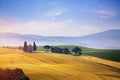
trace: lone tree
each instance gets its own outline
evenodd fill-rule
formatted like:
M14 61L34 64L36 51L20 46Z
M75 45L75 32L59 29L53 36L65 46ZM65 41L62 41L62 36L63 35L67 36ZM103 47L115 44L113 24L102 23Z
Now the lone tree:
M65 54L69 54L70 52L68 48L63 48L62 53Z
M43 48L47 49L45 50L48 51L48 49L52 48L48 45L45 45Z
M24 42L23 51L27 52L27 42L26 41Z
M82 50L80 49L82 48L76 47L72 49L72 52L75 52L75 56L76 54L77 56L83 54L81 52Z
M37 49L37 47L34 41L33 44L33 51L35 52Z

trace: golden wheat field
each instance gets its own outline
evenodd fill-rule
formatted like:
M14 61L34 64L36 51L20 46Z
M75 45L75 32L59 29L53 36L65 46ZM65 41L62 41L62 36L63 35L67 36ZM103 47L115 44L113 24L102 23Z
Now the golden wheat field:
M115 62L102 59L94 57L86 56L74 56L61 54L49 53L44 52L30 53L26 53L20 50L14 49L0 48L0 68L6 69L7 68L21 68L30 79L31 80L120 80L120 64L119 62Z

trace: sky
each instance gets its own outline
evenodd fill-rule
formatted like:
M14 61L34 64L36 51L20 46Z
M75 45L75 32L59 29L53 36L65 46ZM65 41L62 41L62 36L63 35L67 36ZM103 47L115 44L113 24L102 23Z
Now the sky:
M91 34L108 30L115 29L120 29L120 0L0 0L0 32L8 32L24 34L33 34L47 36L74 36L82 36Z

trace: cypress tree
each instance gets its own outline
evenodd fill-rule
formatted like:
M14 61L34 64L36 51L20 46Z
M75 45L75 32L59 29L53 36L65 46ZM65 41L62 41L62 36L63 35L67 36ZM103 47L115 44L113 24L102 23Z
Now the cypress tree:
M33 47L34 53L37 49L37 47L34 41L33 43Z
M23 51L27 52L27 42L26 41L24 42Z

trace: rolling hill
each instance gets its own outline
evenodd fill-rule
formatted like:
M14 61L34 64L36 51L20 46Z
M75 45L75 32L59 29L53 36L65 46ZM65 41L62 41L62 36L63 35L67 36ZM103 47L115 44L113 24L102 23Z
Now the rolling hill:
M91 47L96 48L94 47L99 48L101 48L106 49L104 48L111 49L120 49L120 45L119 47L120 43L120 30L110 30L102 32L89 35L81 37L78 37L78 42L79 40L84 43L84 46Z
M26 34L9 33L0 33L0 43L1 41L0 45L3 46L18 46L23 45L24 41L29 41L27 42L32 43L33 41L37 41L36 42L38 46L43 45L49 44L50 45L75 45L88 47L92 48L96 48L111 49L120 49L120 30L110 30L106 31L98 33L93 34L80 37L67 37L51 36L42 36L38 35L28 34L24 35Z
M82 54L85 55L92 56L105 59L115 61L120 62L120 57L119 59L120 54L120 50L106 49L100 49L90 48L79 46L78 47L82 49ZM73 48L77 46L71 45L57 45L53 47L66 48L68 48L71 52ZM39 51L46 51L45 47L44 49L43 46L38 46L37 49ZM69 55L72 55L72 51L71 54ZM51 51L50 48L49 50Z
M112 61L102 59L94 57L86 56L81 56L77 57L68 55L61 54L49 53L41 52L33 53L26 53L20 50L16 49L0 48L0 68L4 68L2 69L9 68L21 68L30 79L31 80L119 80L120 78L120 63Z

